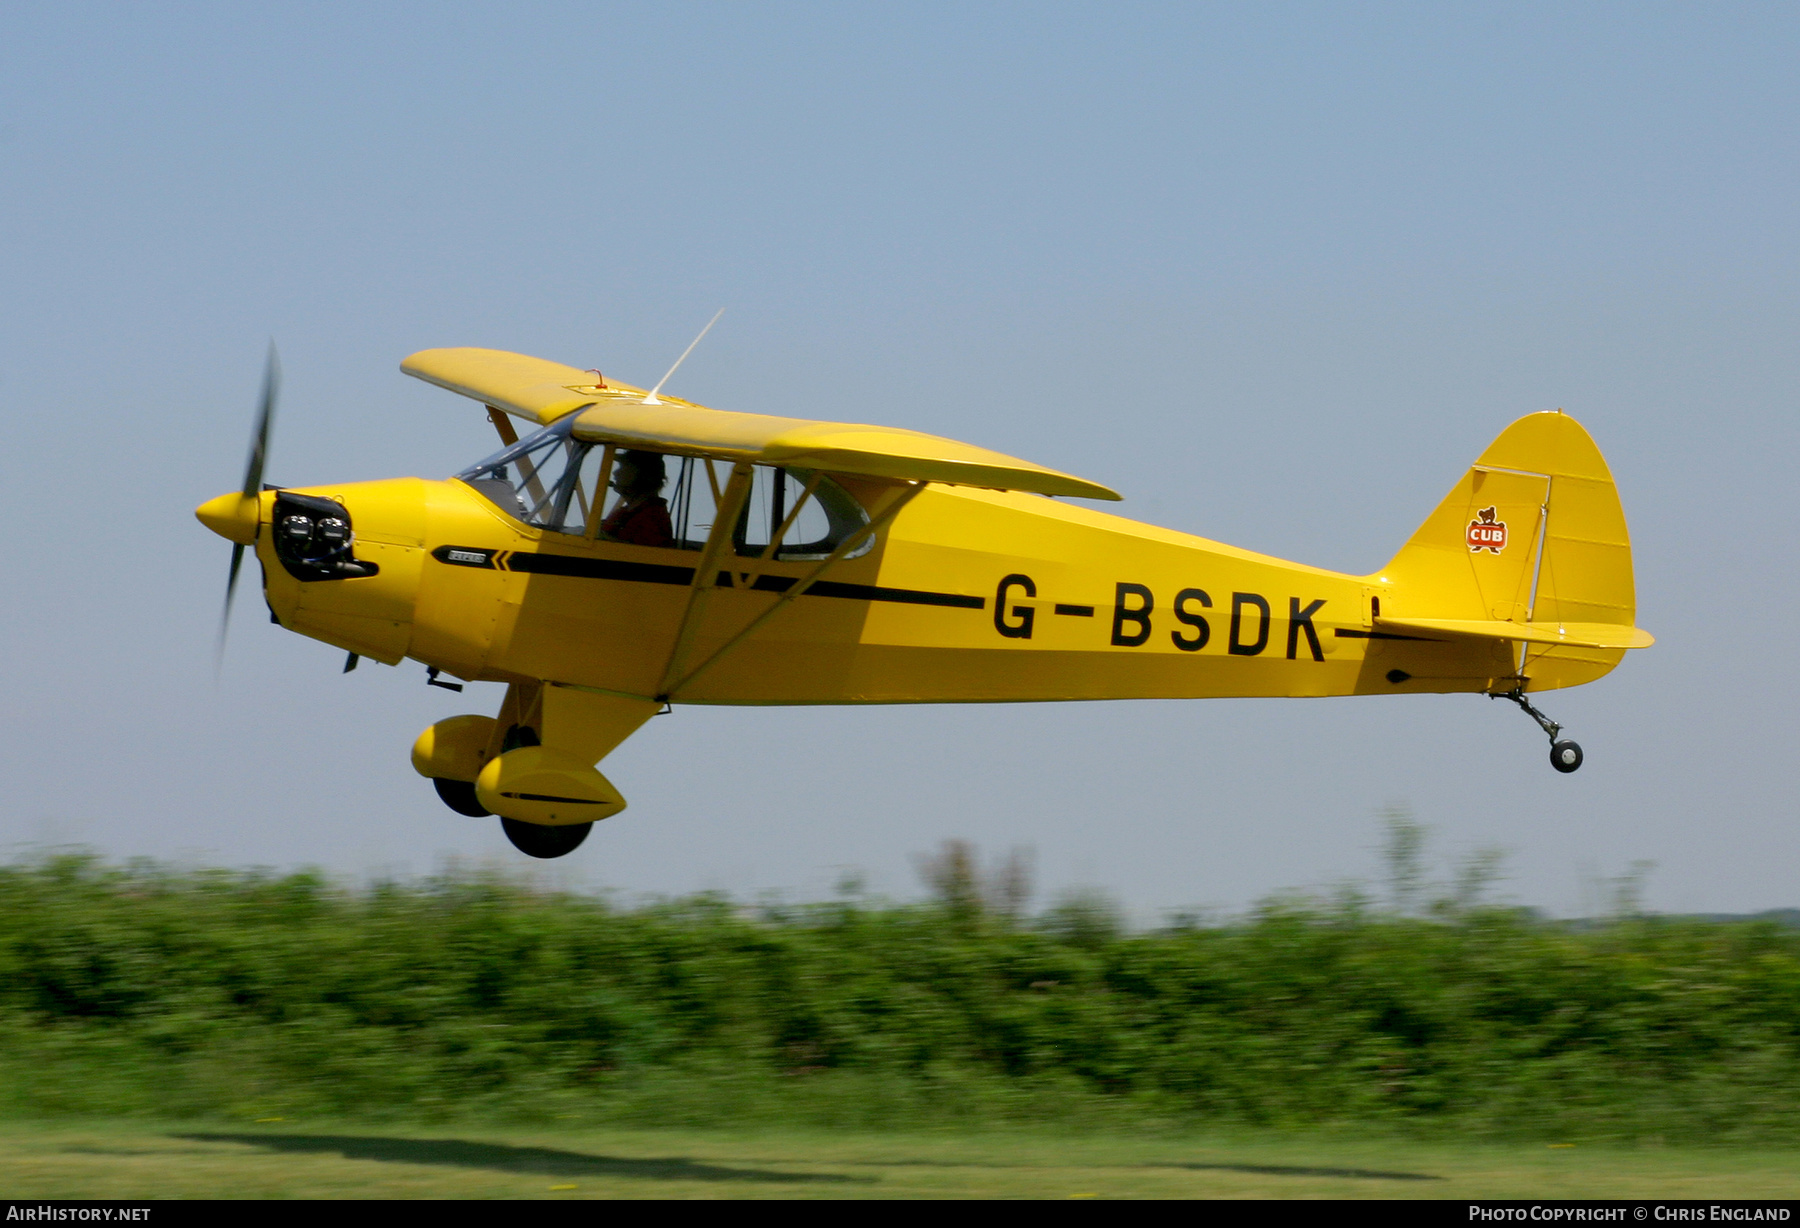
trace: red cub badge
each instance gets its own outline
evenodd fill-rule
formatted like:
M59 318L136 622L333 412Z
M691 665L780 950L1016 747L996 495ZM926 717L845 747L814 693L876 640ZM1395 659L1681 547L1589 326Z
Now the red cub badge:
M1471 552L1477 553L1485 549L1497 555L1503 551L1507 542L1507 524L1496 519L1497 507L1491 507L1478 511L1476 519L1469 522L1466 531L1466 541Z

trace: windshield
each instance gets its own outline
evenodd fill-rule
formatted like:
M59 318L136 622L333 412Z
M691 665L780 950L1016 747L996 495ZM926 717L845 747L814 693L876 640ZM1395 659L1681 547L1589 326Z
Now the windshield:
M731 474L726 462L581 441L571 437L572 414L456 475L510 516L548 531L633 544L691 550L701 550L715 522L718 503ZM780 541L775 558L798 560L823 558L869 520L861 505L829 477L809 471L755 465L751 493L733 534L737 554L762 555L772 540ZM851 558L873 548L872 536L852 551Z
M580 465L570 463L587 447L568 437L573 420L566 418L490 456L477 465L456 475L513 517L542 528L578 533L584 532L591 486L581 491L581 500L575 498L580 482ZM576 514L572 521L568 514L572 503Z

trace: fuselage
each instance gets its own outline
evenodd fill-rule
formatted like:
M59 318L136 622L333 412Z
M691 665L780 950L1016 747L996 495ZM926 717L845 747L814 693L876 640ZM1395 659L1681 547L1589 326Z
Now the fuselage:
M342 504L354 526L355 555L374 575L302 580L277 556L269 529L273 492L262 494L256 546L271 610L285 627L390 665L408 657L466 680L550 681L612 694L711 704L826 704L1334 695L1494 689L1517 665L1498 642L1384 634L1377 620L1407 613L1407 587L1383 575L1353 576L1293 563L1037 495L931 484L880 529L869 552L832 563L809 589L673 693L665 695L670 657L697 586L711 590L682 650L689 662L705 662L818 564L726 553L712 576L695 577L699 551L627 544L547 531L509 515L467 482L402 479L301 489ZM873 517L902 493L898 484L844 478L839 484Z

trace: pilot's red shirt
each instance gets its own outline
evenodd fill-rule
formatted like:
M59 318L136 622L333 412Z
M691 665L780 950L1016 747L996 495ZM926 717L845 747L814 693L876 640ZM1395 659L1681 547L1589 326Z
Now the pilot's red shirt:
M674 544L672 527L665 500L660 497L654 497L638 502L630 503L622 501L602 522L601 529L615 540L632 544L667 548Z

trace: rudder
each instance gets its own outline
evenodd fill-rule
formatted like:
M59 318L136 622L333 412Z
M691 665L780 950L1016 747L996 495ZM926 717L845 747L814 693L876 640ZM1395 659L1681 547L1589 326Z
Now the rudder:
M1532 625L1607 624L1631 627L1635 619L1635 591L1628 532L1617 490L1604 458L1583 426L1559 410L1522 417L1501 433L1383 570L1391 607L1382 613L1397 617L1499 621ZM1603 676L1623 658L1623 649L1530 644L1524 647L1519 670L1531 691L1578 684Z

